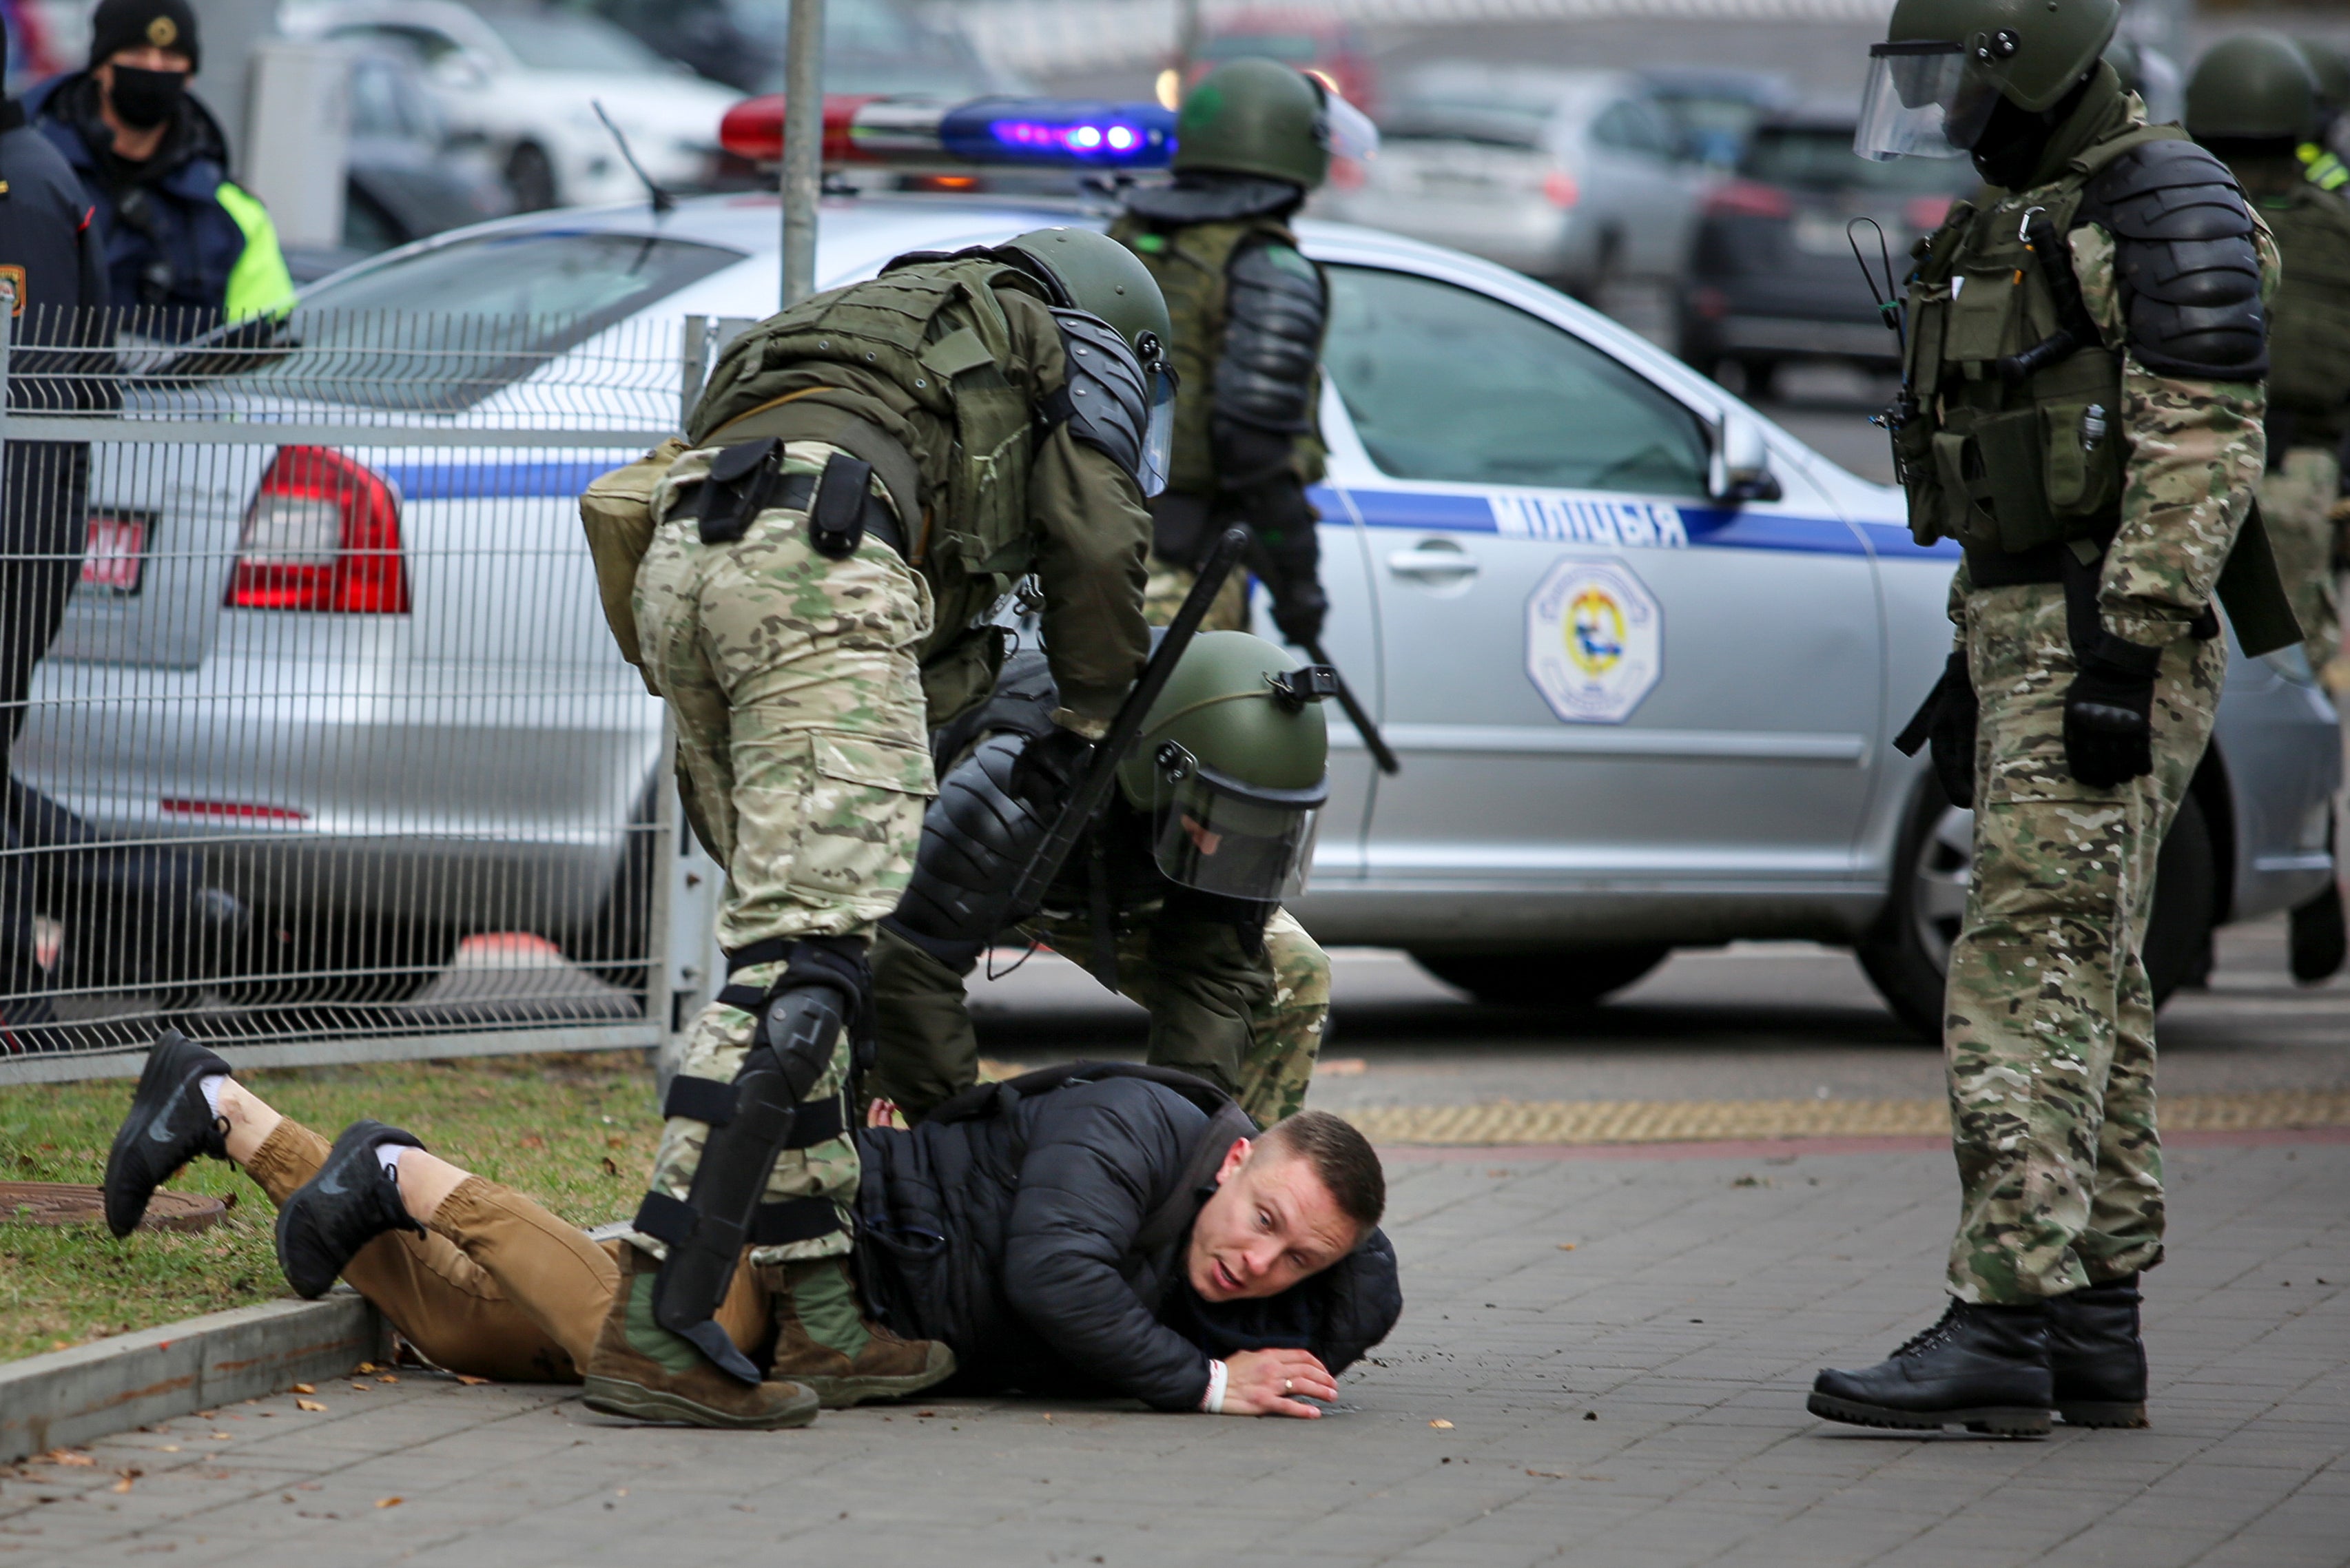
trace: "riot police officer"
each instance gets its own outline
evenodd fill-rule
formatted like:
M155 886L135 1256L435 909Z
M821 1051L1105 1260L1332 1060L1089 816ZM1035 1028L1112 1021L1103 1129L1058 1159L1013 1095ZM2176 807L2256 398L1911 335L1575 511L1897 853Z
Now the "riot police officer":
M795 1426L827 1405L915 1391L952 1371L945 1346L899 1341L865 1316L845 1262L858 1168L848 1106L858 1045L873 1029L867 943L906 886L934 778L927 732L990 691L1003 647L993 617L1015 583L1034 572L1058 698L1032 766L1076 768L1116 711L1148 649L1140 609L1149 517L1173 391L1161 354L1168 321L1157 285L1124 248L1092 232L1054 227L987 249L899 257L871 281L817 296L767 319L722 356L681 441L595 485L583 504L617 639L671 706L693 826L728 874L718 929L731 982L696 1023L666 1102L667 1123L615 1304L586 1372L586 1398L610 1412L717 1426ZM773 1378L766 1383L712 1320L744 1247L775 1303Z
M2284 275L2269 305L2270 327L2266 467L2258 487L2262 517L2298 620L2311 670L2338 695L2343 688L2334 515L2340 493L2340 449L2350 430L2350 199L2321 180L2301 151L2323 140L2324 104L2305 51L2278 35L2254 33L2223 40L2199 61L2189 88L2186 129L2228 165L2275 240ZM2293 912L2290 959L2295 978L2313 983L2339 971L2345 951L2341 892L2330 880L2325 889Z
M1318 269L1300 253L1288 221L1327 174L1334 142L1361 151L1377 139L1365 119L1317 79L1271 60L1245 57L1217 67L1190 92L1178 116L1172 183L1132 190L1111 230L1156 276L1170 304L1174 363L1180 378L1169 488L1155 503L1149 614L1163 625L1187 593L1194 569L1223 528L1238 522L1252 531L1251 566L1270 591L1276 627L1301 647L1318 640L1327 605L1318 579L1317 514L1304 493L1324 472L1316 420L1320 351L1327 317L1327 287ZM1236 576L1212 610L1206 629L1247 629L1245 583Z
M1230 1093L1263 1126L1301 1108L1327 1004L1326 984L1275 970L1270 956L1284 924L1318 959L1322 955L1276 902L1296 885L1310 854L1314 820L1327 794L1326 729L1319 703L1335 685L1265 640L1238 631L1202 633L1187 646L1120 766L1118 792L1035 911L1013 929L1091 968L1149 1012L1149 1062L1187 1071ZM1019 878L1060 803L1053 780L1035 772L1029 753L1048 735L1054 681L1042 656L1023 655L1009 663L993 701L940 735L941 763L957 759L924 823L922 848L906 898L883 926L875 956L879 1040L873 1089L916 1118L977 1080L978 1054L962 985L983 949L1013 919L1003 915L1003 892ZM1307 1014L1285 1026L1279 1014Z
M2137 1324L2139 1274L2163 1258L2162 1168L2155 1117L2153 1006L2141 954L2159 846L2208 741L2229 653L2211 604L2220 591L2248 651L2278 647L2298 636L2256 524L2246 522L2262 464L2267 345L2262 297L2276 276L2274 254L2226 166L2172 126L2148 126L2100 55L2115 30L2118 0L1898 0L1873 64L1855 147L1866 157L1970 155L1992 192L1958 206L1919 249L1906 291L1908 358L1896 447L1916 536L1965 546L1950 599L1959 645L1905 742L1930 734L1937 774L1975 817L1971 883L1947 985L1946 1062L1962 1200L1941 1322L1872 1368L1820 1373L1809 1408L1828 1419L1893 1428L2045 1432L2054 1411L2076 1426L2142 1426L2147 1377Z

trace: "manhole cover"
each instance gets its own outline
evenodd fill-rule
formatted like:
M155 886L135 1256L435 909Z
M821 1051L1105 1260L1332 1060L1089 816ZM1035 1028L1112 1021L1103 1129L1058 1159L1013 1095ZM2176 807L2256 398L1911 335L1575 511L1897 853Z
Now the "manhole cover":
M0 1221L56 1225L104 1221L102 1190L96 1185L0 1180ZM140 1230L197 1232L210 1229L224 1216L228 1204L221 1198L159 1190L151 1196Z

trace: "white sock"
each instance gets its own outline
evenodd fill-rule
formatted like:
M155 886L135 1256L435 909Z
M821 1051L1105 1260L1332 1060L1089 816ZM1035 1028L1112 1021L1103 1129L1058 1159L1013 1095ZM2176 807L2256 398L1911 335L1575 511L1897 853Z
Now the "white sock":
M221 1096L224 1087L229 1081L229 1076L224 1074L207 1075L200 1079L199 1088L214 1117L221 1116Z
M378 1145L376 1152L380 1164L386 1175L397 1180L399 1161L401 1156L413 1146L388 1142Z

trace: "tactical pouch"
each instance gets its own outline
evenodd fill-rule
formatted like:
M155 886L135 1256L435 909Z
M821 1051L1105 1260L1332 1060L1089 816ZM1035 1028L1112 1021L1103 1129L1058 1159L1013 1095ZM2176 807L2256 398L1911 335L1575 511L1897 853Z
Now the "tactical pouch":
M863 539L873 471L872 465L849 454L836 452L827 462L808 514L809 540L814 548L827 558L838 560L852 555Z
M581 493L579 511L608 625L623 658L643 674L643 662L633 610L634 581L655 529L650 509L655 486L687 447L682 439L671 438L632 463L600 475Z
M711 462L707 478L699 492L700 538L703 544L733 543L742 538L753 520L768 505L780 477L779 461L783 443L778 438L770 437L725 446Z

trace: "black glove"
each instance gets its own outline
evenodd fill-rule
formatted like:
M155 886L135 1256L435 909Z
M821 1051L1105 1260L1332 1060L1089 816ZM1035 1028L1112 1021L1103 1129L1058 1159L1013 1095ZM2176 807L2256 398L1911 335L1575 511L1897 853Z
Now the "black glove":
M2162 652L2103 632L2088 652L2080 658L2078 671L2065 696L2063 733L2068 769L2078 782L2095 788L2111 788L2152 772L2151 718L2154 684Z
M1232 495L1232 509L1250 526L1249 566L1265 585L1272 598L1274 622L1288 641L1302 646L1319 641L1327 610L1327 600L1318 582L1318 515L1295 477L1286 474Z
M1893 744L1905 755L1915 755L1921 745L1929 747L1931 765L1948 800L1960 809L1971 809L1979 701L1972 686L1964 648L1950 653L1943 673Z
M1044 815L1049 815L1067 798L1093 751L1095 743L1057 724L1045 736L1030 740L1014 761L1006 784L1008 790Z

